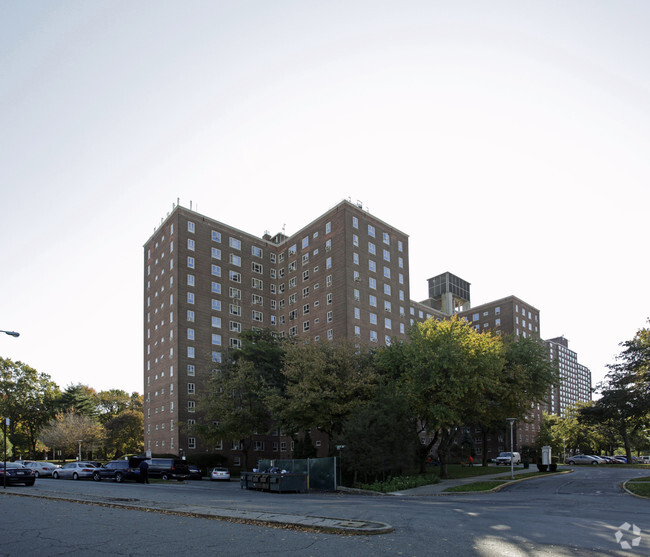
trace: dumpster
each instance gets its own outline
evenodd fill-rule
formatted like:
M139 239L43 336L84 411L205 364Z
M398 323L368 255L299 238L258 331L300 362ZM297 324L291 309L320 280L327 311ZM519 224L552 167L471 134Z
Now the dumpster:
M240 487L243 489L254 489L263 491L284 492L306 492L308 488L307 483L307 474L291 473L277 473L242 472L240 478Z

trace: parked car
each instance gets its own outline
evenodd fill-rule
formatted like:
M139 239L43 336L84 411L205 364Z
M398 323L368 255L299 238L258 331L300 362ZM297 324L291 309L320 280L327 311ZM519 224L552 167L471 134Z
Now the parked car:
M498 457L494 458L494 462L498 465L502 464L507 465L511 465L511 454L512 456L512 464L521 464L521 457L519 452L501 452Z
M600 464L607 464L608 462L609 461L605 458L599 455L589 455L593 458L599 461Z
M69 462L53 472L53 478L58 479L62 478L65 479L72 479L76 480L84 478L89 479L93 477L93 473L98 468L92 463L84 461L79 461L75 462Z
M567 459L566 463L570 465L579 465L583 464L596 465L602 464L600 460L592 456L588 455L573 455Z
M230 471L226 468L220 467L216 467L211 470L210 477L211 480L230 481Z
M627 464L627 459L625 456L619 455L615 455L614 458L618 463L622 463Z
M193 465L189 464L191 465L188 465L190 473L189 479L194 480L201 480L203 476L200 467Z
M36 477L52 477L54 471L61 467L59 465L49 462L33 462L26 466L34 470Z
M60 467L59 466L49 462L27 461L17 461L17 463L21 464L35 471L35 477L51 477L54 470Z
M120 483L127 480L137 480L139 476L138 462L136 463L130 460L113 460L93 470L92 477L94 481L100 481L103 479L110 479Z
M645 464L650 464L650 456L641 456L640 458L639 456L640 463Z
M149 462L148 474L150 478L159 478L163 480L169 480L174 479L180 481L190 478L190 470L186 461L181 459L169 458L151 458Z
M33 486L35 482L36 476L34 470L31 469L17 462L6 462L6 469L4 462L0 462L0 485L12 485L23 484L26 486Z

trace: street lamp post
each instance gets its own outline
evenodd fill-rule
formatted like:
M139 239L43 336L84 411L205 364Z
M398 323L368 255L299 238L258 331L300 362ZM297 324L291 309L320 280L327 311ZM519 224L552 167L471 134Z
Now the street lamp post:
M20 335L20 333L13 331L8 331L0 330L0 333L4 333L10 336L17 337L21 336Z
M506 418L510 425L510 450L511 458L510 456L511 462L511 480L514 480L514 456L513 452L514 448L513 441L513 426L516 420L515 418Z
M7 471L6 467L7 461L7 427L10 423L10 418L3 418L3 424L4 446L4 459L3 463L4 467L3 482L3 489L6 489L6 483Z

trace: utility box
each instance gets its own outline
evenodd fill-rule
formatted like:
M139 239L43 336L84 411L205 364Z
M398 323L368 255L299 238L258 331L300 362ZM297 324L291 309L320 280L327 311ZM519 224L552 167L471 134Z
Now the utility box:
M551 447L549 446L543 446L541 450L542 450L542 464L545 465L550 465L552 462L552 458Z

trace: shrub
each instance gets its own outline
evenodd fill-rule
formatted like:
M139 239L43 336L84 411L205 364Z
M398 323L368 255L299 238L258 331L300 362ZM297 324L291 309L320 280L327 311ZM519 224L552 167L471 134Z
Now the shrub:
M437 474L426 474L428 475L404 476L394 477L382 482L376 482L369 484L358 484L358 488L373 491L387 493L433 484L439 483L440 479Z

